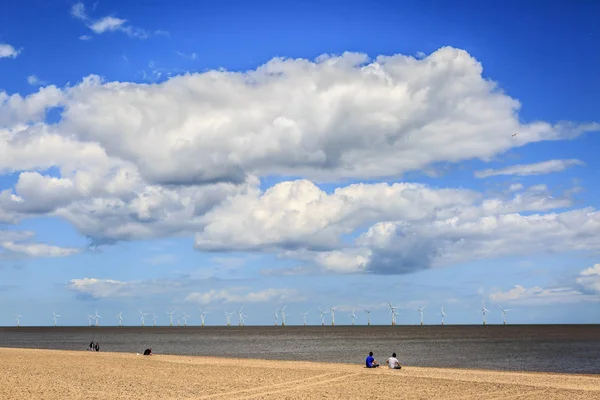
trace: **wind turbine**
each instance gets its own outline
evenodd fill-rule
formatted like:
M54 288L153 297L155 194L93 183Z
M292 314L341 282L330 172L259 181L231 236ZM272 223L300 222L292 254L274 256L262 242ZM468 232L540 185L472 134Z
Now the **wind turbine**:
M396 308L397 310L398 306L391 306L393 305L389 302L388 301L388 305L390 309L390 313L392 317L392 326L395 326L396 324Z
M487 324L486 319L486 313L490 312L489 310L485 308L483 299L482 301L482 310L481 308L483 319L483 325L485 325Z
M444 317L448 315L444 312L444 306L442 303L441 314L440 312L441 318L441 324L444 325Z
M96 309L95 314L95 320L96 318L95 326L99 326L99 319L102 318L100 315L99 316Z
M156 322L158 317L156 316L154 312L151 314L153 315L152 320L153 318L153 326L156 326Z
M54 326L56 327L57 325L57 319L62 316L58 315L53 311Z
M506 325L506 312L511 310L509 309L504 309L500 306L498 306L500 309L502 313L503 317L503 324Z
M424 325L423 316L423 310L426 308L427 304L422 307L416 310L420 313L420 325L422 326Z
M145 325L145 316L149 315L149 313L144 313L140 310L139 312L141 316L141 324L143 328Z
M124 326L122 324L123 320L122 315L122 310L117 316L117 317L119 320L119 325L120 327Z
M166 312L167 315L169 315L169 326L171 327L173 326L172 321L173 314L175 313L175 310L174 310L170 312Z
M180 324L180 317L178 314L177 319L177 325L179 328Z
M352 318L352 326L356 325L355 324L355 320L356 316L355 314L355 310L353 309L351 314L350 314Z
M210 312L205 312L200 309L201 317L201 326L204 327L205 321L205 315Z
M310 310L304 313L302 313L303 317L304 326L308 325L307 324L307 315L310 311Z
M282 327L285 326L286 322L286 317L285 310L287 307L287 305L286 305L280 309L282 318L282 322L281 325Z
M231 317L234 313L233 312L229 313L226 310L225 312L227 323L228 328L231 324Z
M274 314L275 318L275 326L278 326L279 317L278 312L279 314L279 309L276 309Z
M187 318L191 317L188 315L184 312L183 311L182 319L183 317L184 326L187 326Z
M368 326L370 326L371 325L370 320L370 314L371 310L364 309L364 310L367 314L368 318Z
M20 319L22 316L18 314L16 314L16 326L19 327L20 327Z
M324 311L320 308L319 307L321 322L322 320L322 326L325 326L324 317L324 315L328 313L329 312Z
M332 326L335 326L335 310L340 307L338 306L334 306L336 307L330 307L330 311L332 316Z
M91 322L94 317L91 315L89 314L87 315L88 319L88 326L92 327L90 326L92 326L92 322Z
M241 319L241 326L245 326L245 318L249 316L246 315L242 312L241 311L239 316Z
M242 306L238 311L238 326L240 326L240 327L244 325L244 317L243 312L242 312L244 307Z

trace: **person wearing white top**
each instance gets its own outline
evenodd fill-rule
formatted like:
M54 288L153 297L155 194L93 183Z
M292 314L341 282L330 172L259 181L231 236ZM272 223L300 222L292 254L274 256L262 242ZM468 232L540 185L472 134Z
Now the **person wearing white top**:
M387 359L386 362L388 365L390 369L401 369L401 367L397 358L396 357L396 353L393 353L392 356Z

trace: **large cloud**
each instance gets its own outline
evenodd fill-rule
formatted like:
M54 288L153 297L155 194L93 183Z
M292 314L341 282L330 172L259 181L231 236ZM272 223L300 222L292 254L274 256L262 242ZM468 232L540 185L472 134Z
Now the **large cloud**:
M337 189L329 195L307 180L280 183L262 193L250 191L247 195L234 197L205 216L210 221L202 231L196 235L196 247L202 250L237 250L280 251L284 256L303 260L333 272L357 272L402 273L476 259L499 257L553 249L557 251L592 249L600 245L597 234L600 230L600 217L591 208L560 213L523 215L519 212L544 211L568 207L572 204L568 197L552 197L545 186L539 185L520 191L518 187L510 198L485 198L477 192L461 189L438 189L419 184L355 184ZM363 228L369 228L352 243L341 239L345 235L355 234Z
M333 271L408 272L462 259L459 253L469 253L467 242L473 244L472 258L513 253L524 246L510 227L549 224L552 218L577 218L578 213L523 216L520 211L544 212L571 205L567 198L550 198L546 188L514 189L514 198L492 198L464 189L440 189L412 183L348 185L328 195L310 180L373 179L425 168L439 161L457 162L474 158L488 160L509 149L537 141L569 138L598 125L521 123L518 114L519 104L482 76L482 66L464 50L445 47L421 59L401 55L381 56L370 61L364 54L346 53L340 56L323 56L315 60L276 58L250 72L213 71L178 76L157 84L103 81L94 75L64 89L48 86L28 96L0 94L0 172L19 174L15 186L0 192L0 222L15 222L24 217L45 215L62 217L96 243L196 234L196 248L214 251L232 250L275 251ZM283 182L263 193L259 189L259 176L301 176L307 179ZM568 227L567 240L582 234L589 248L594 231L580 218L578 227ZM491 236L477 236L491 224L516 245L510 251ZM54 107L59 118L51 123L45 116ZM530 240L552 242L552 236L541 234ZM86 15L79 5L72 10L77 19ZM356 242L351 238L368 229Z
M103 81L92 75L78 85L63 90L67 98L59 130L64 134L100 144L109 155L134 163L146 180L161 184L194 184L220 181L241 182L246 174L267 175L277 174L303 176L310 179L370 178L396 175L440 161L456 162L473 158L490 159L500 152L532 142L568 137L597 126L553 125L543 122L520 125L518 115L519 103L497 89L494 83L483 78L481 65L465 51L447 46L420 60L402 55L380 56L370 62L364 54L346 53L340 56L322 57L315 62L303 59L274 59L257 69L243 73L216 71L178 76L161 83L149 85ZM510 137L518 129L519 136Z

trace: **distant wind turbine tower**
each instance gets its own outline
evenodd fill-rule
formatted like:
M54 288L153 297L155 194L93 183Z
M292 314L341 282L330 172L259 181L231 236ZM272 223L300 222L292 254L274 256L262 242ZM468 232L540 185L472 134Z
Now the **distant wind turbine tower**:
M500 306L498 306L500 309L502 313L503 317L503 324L506 325L506 313L511 310L509 309L504 309Z
M391 306L393 305L389 302L388 301L388 305L390 309L390 313L392 318L392 326L395 326L396 324L396 308L397 310L398 306Z
M183 312L182 316L184 324L184 326L187 326L187 318L191 317L188 315L184 312Z
M88 326L91 327L92 325L92 321L94 317L95 316L93 316L89 314L87 315L88 319Z
M336 307L330 307L330 310L332 318L332 326L335 326L335 310L340 307L338 306L334 306Z
M275 320L275 325L273 326L278 326L279 317L278 312L279 314L279 309L276 309L274 314Z
M355 324L355 320L356 316L355 314L355 310L353 309L351 314L350 314L352 318L352 326L356 325Z
M329 313L325 311L324 311L320 308L319 307L321 322L322 322L322 326L325 326L325 322L324 318L325 314Z
M287 305L285 305L285 306L281 308L281 314L282 320L281 325L283 328L286 324L286 317L285 310L287 307Z
M152 314L153 318L152 316L153 322L153 326L156 327L156 323L158 322L156 322L158 318L155 314L154 311Z
M243 307L244 309L243 305L238 311L238 326L243 326L244 322Z
M22 316L18 314L16 314L16 326L19 327L20 327L20 319Z
M371 325L370 320L370 314L371 310L364 309L364 310L367 314L368 322L367 320L367 325L369 326Z
M302 313L303 317L303 320L304 326L307 326L307 316L310 311L309 309L309 311Z
M205 323L205 317L207 313L208 313L210 312L205 312L201 309L200 308L201 318L201 326L204 327Z
M230 312L225 311L226 321L227 319L227 325L228 327L231 326L231 317L234 313L233 312L229 313Z
M57 324L57 320L60 316L61 318L61 316L57 314L53 311L53 315L54 325L56 328Z
M119 327L122 327L123 326L122 321L123 323L122 312L123 314L122 310L117 316L117 317L119 320Z
M444 319L447 315L444 310L444 306L442 303L441 314L440 312L441 318L441 325L444 325Z
M416 310L420 313L420 325L423 326L424 324L423 314L423 310L426 308L427 304L422 307Z
M173 317L172 319L174 312L175 314L175 310L174 310L170 312L166 312L167 315L169 315L169 326L172 327L173 325Z
M486 314L491 311L485 308L484 302L482 299L482 306L481 310L483 318L483 325L486 325L487 323L486 318Z
M145 316L149 315L148 313L144 313L140 310L139 312L141 316L141 326L144 327L145 325Z
M95 326L99 326L99 319L102 318L97 312L97 309L95 312Z

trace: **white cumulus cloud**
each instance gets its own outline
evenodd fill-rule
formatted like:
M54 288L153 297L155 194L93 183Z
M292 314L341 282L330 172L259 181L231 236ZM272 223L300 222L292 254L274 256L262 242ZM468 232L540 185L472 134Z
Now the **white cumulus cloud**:
M7 44L0 43L0 59L3 58L15 58L20 54L22 50L18 50L16 49L12 46L8 44Z

